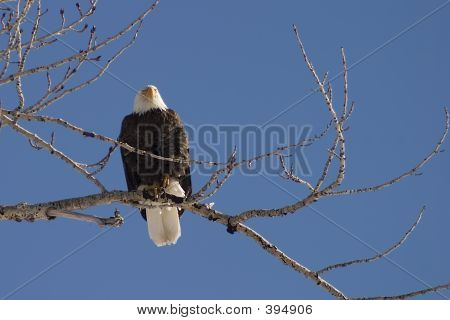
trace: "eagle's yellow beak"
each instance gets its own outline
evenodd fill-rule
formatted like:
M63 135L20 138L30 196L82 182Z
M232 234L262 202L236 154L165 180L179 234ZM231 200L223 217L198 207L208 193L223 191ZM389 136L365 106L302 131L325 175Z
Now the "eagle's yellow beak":
M143 89L141 93L141 94L149 100L152 100L155 94L155 89L151 87L149 87L144 89Z

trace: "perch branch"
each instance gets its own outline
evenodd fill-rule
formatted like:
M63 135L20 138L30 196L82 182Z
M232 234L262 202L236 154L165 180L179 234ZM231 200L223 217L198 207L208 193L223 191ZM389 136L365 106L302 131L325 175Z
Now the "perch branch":
M115 202L119 202L130 205L136 205L144 199L142 192L111 191L109 192L82 197L37 204L28 204L24 203L12 206L0 206L0 220L32 221L39 220L48 220L54 217L62 217L90 222L94 222L100 225L113 225L120 224L122 220L117 213L114 217L108 218L103 218L76 213L72 211L89 208L98 205L110 204ZM284 264L305 276L329 293L339 299L348 299L343 293L334 286L325 280L317 273L312 271L287 255L282 251L259 234L247 226L241 223L238 223L233 226L236 231L252 239L264 250L275 257ZM219 223L229 227L231 216L220 212L205 205L194 203L181 203L177 205L198 215L211 221ZM450 284L445 284L439 286L397 296L385 297L377 297L353 298L354 299L403 299L439 290L448 289ZM173 204L155 202L150 206L165 206Z

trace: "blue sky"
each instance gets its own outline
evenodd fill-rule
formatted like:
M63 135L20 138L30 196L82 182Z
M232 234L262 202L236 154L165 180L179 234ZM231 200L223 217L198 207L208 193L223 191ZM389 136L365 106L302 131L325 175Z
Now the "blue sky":
M330 120L320 96L315 95L288 109L315 87L299 53L291 27L294 22L300 29L307 50L321 75L329 70L331 77L341 72L340 47L345 47L349 66L362 59L349 73L350 99L358 103L347 133L348 164L345 188L377 184L410 169L430 151L441 135L444 124L443 107L449 104L450 5L405 32L401 32L447 1L337 1L163 1L146 20L135 45L109 69L110 73L89 87L49 107L45 114L65 118L86 129L117 137L123 117L131 111L135 91L147 84L157 84L167 104L177 110L187 125L196 128L206 125L247 125L310 126L315 134ZM130 207L111 205L86 211L108 217L117 206L125 216L131 215L122 227L102 233L95 225L61 219L49 222L0 222L1 260L0 297L4 297L31 279L38 277L12 295L12 299L330 299L329 295L310 281L280 263L250 240L239 234L229 235L224 227L187 212L182 218L182 236L176 246L158 249L149 241L145 223ZM346 260L374 255L370 247L380 251L398 240L410 226L423 205L427 206L422 222L405 244L386 259L330 273L324 277L349 296L394 295L450 281L450 220L448 208L449 152L443 152L425 167L421 176L411 178L377 193L325 199L293 215L281 218L253 220L248 223L286 253L311 269ZM41 202L96 193L94 186L59 160L45 152L33 150L25 139L5 128L0 131L1 166L0 203ZM236 173L212 200L218 210L233 215L250 208L273 208L292 202L307 193L302 187L272 175L244 175ZM80 161L94 162L106 152L108 146L53 127L24 123L47 138L53 129L56 133L56 145ZM101 37L110 34L129 21L146 5L147 1L132 1L126 6L119 2L101 1L93 20ZM99 176L111 190L126 188L120 157L117 151L108 166ZM332 136L304 152L312 173L310 179L319 176ZM37 97L45 83L25 83L28 97ZM3 105L13 104L15 98L13 88L1 87ZM35 63L69 52L67 47L62 46L44 57L37 55ZM334 81L335 99L342 99L342 81ZM50 11L46 20L58 16L59 7L46 3ZM422 298L446 299L450 294L448 290ZM197 173L193 177L194 189L206 178ZM68 38L66 42L75 47L81 44L77 38ZM223 160L228 155L220 142L218 147ZM238 155L250 150L238 145ZM88 65L83 77L96 69Z

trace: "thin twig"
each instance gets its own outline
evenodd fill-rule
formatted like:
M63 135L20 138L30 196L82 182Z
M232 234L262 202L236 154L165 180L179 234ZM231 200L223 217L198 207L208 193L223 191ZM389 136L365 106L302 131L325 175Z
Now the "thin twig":
M292 169L290 170L287 169L284 159L284 156L282 155L279 156L280 163L283 169L283 173L286 175L282 177L288 178L287 179L306 186L310 191L314 191L314 189L311 184L307 181L303 179L302 179L294 174Z
M118 227L122 225L124 221L123 217L122 217L118 211L116 211L115 215L111 217L105 218L76 212L65 210L60 210L50 209L47 213L48 216L53 218L60 217L70 219L77 220L85 222L96 223L99 227L110 226Z
M49 151L53 155L60 159L69 165L93 183L103 192L107 191L101 182L84 169L83 169L81 165L70 158L52 145L41 138L36 134L32 133L19 125L13 120L4 115L1 115L3 121L10 126L14 130L28 139L33 141L37 146L42 147Z
M317 271L317 274L321 274L338 268L342 268L347 267L351 265L356 264L370 263L388 255L403 244L411 233L413 232L419 223L424 213L425 207L422 207L414 223L407 231L402 237L402 238L393 245L387 249L369 258L361 259L357 259L336 264L325 267Z
M413 168L397 177L390 180L381 184L375 186L353 189L349 189L337 191L329 192L328 195L347 195L357 193L372 192L377 191L384 188L392 185L398 182L407 177L417 174L418 170L420 169L436 155L439 153L442 145L445 140L449 130L449 113L447 109L448 108L444 108L445 118L445 127L442 135L440 139L431 152L421 161L415 166Z
M117 145L116 145L109 148L107 154L101 159L97 162L93 164L89 164L84 167L89 168L96 168L93 172L89 173L94 176L101 172L106 166L108 163L113 152L117 149Z
M353 300L402 300L415 297L418 296L424 295L428 293L441 291L442 290L450 289L450 281L449 283L438 285L434 287L424 289L399 295L387 296L362 297L360 297L350 298Z
M328 153L328 155L327 159L323 168L323 171L321 176L318 180L316 184L315 188L313 188L313 191L316 192L319 190L322 184L325 180L328 174L329 169L333 159L335 155L335 152L339 142L338 136L337 135Z
M348 71L345 54L344 49L345 48L341 47L341 53L342 61L344 72L343 71L344 79L344 101L342 114L341 119L341 123L347 116L348 94Z
M255 231L249 227L242 224L237 224L237 231L246 235L258 243L259 246L269 253L275 257L284 264L305 276L321 287L329 293L335 297L339 299L347 299L347 297L339 290L334 286L322 278L314 272L310 270L295 260L291 258Z
M109 37L98 43L90 49L85 52L78 53L71 55L49 64L36 67L19 72L14 73L0 80L0 85L8 83L14 81L19 77L23 77L57 68L73 61L81 59L85 54L89 54L102 48L108 45L112 42L117 40L127 33L135 26L142 22L145 17L156 8L160 0L156 0L153 4L140 15L129 24L125 27L115 34Z
M103 67L99 67L99 71L92 78L88 79L77 85L67 89L54 96L54 97L40 104L38 104L30 108L30 112L38 112L42 110L50 105L63 98L67 95L80 90L91 84L101 78L106 71L115 60L119 57L129 48L135 43L138 34L140 30L141 24L140 22L133 36L130 41L116 52L107 62ZM82 62L86 60L88 56L89 49L94 38L95 28L93 28L91 32L88 49L85 51L86 55L79 63L78 68ZM75 69L72 74L77 70Z
M338 136L340 149L339 156L339 168L338 173L336 178L330 185L325 188L328 192L329 191L333 190L341 184L344 178L345 174L346 157L345 154L345 141L342 128L342 123L338 117L335 110L332 102L325 89L324 84L320 79L309 57L306 52L305 48L299 34L297 27L293 24L293 29L296 36L298 46L301 52L305 62L308 68L316 82L323 97L325 102L334 122L337 136ZM344 51L342 50L343 57L345 58ZM344 69L344 74L348 71Z

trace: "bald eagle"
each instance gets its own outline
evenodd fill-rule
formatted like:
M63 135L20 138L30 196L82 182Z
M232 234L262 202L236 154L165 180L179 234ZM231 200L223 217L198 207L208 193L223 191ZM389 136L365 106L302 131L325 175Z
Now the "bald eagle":
M121 148L121 153L128 190L133 191L140 190L144 192L144 197L150 201L157 201L163 199L168 199L175 203L179 203L192 193L189 159L189 146L187 136L182 121L177 113L166 106L156 86L149 85L138 92L135 98L133 112L123 118L119 140L131 146L174 161L158 159L149 155L140 155L134 152ZM161 208L141 208L141 215L147 222L149 235L157 247L176 243L181 234L181 230L179 218L184 210L177 207L163 207Z

